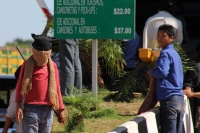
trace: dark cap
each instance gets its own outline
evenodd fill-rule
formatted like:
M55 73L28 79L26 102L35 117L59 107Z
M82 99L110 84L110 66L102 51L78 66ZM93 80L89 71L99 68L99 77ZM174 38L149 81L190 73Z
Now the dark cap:
M158 2L157 5L158 9L160 10L167 11L173 15L181 15L183 13L184 9L182 2L179 0L160 0L159 4Z
M160 0L160 1L157 5L160 10L167 11L172 14L173 14L174 6L174 0Z
M161 6L165 6L168 5L166 6L173 4L175 0L160 0L157 4L157 5Z
M34 39L34 43L33 41L32 46L36 49L40 51L48 51L52 49L52 45L53 41L57 40L55 38L47 37L49 36L39 35L31 34L33 39Z

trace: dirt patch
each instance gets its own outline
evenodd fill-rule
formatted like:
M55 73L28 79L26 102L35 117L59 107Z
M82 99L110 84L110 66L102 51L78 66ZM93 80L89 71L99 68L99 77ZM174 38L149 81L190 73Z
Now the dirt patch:
M118 114L124 116L133 116L137 115L138 110L142 103L142 99L141 101L139 101L132 103L125 103L127 102L122 103L118 102L119 103L111 102L106 102L104 103L106 107L110 107L115 109Z

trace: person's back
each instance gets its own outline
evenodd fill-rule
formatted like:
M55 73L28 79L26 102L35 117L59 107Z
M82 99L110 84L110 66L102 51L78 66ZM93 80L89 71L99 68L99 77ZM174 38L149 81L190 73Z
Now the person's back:
M135 38L130 40L124 41L123 45L122 46L123 54L124 52L123 56L126 63L125 67L124 65L125 71L127 71L135 69L136 65L135 63L138 61L139 61L138 48L142 47L140 45L140 37L137 33L136 31L135 35Z
M148 48L153 48L155 47L155 43L157 34L158 27L164 24L168 24L173 26L173 27L177 29L177 34L175 38L176 41L180 44L182 43L183 39L182 29L182 25L181 21L174 17L172 14L171 8L173 8L173 2L170 2L173 0L162 0L159 4L160 9L158 13L148 18L145 24L145 28L146 27L148 26L147 34L148 38ZM153 23L149 26L149 22L153 19L158 18L160 17L164 17L164 21L157 21Z

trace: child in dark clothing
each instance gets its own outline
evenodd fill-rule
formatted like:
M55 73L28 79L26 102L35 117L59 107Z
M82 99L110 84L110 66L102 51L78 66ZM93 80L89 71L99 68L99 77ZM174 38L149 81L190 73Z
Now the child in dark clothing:
M200 44L198 44L196 48L196 63L195 68L194 70L190 70L185 73L184 78L184 85L183 90L184 88L184 94L188 96L190 99L191 113L192 113L194 128L195 132L193 133L200 133Z
M164 133L182 133L183 117L184 113L183 108L184 102L184 98L182 90L183 84L183 75L182 62L179 55L175 49L174 50L174 45L171 43L174 41L176 34L176 30L173 26L169 25L165 24L167 25L161 25L158 30L157 35L157 40L158 44L162 49L162 50L158 59L157 58L155 69L147 71L147 74L149 78L155 78L156 80L156 96L160 103L161 125L161 132Z

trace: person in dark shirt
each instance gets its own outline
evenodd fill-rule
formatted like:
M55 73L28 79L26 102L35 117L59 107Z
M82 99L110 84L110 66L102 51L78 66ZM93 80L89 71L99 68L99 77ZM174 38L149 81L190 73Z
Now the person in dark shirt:
M137 62L141 61L139 59L138 49L141 48L141 42L140 37L137 33L136 31L135 36L135 38L130 40L123 40L124 44L123 42L122 49L124 54L123 55L124 59L126 63L125 67L124 65L124 70L127 71L131 71L135 69L136 67L136 62Z
M192 116L193 120L194 128L195 132L193 133L200 133L200 45L199 43L196 47L196 63L195 68L194 70L190 70L185 73L184 78L184 84L183 88L184 90L184 94L190 98L190 103Z

